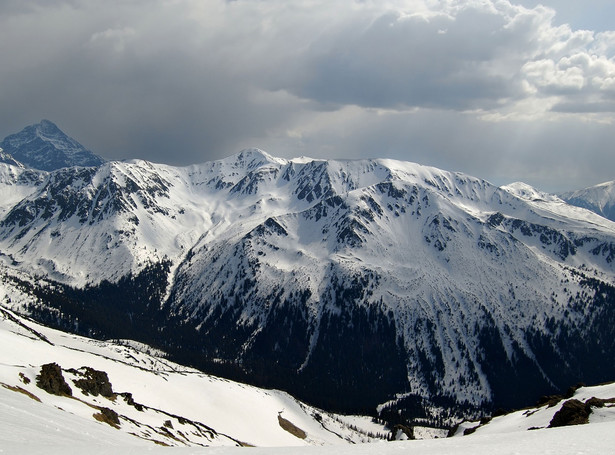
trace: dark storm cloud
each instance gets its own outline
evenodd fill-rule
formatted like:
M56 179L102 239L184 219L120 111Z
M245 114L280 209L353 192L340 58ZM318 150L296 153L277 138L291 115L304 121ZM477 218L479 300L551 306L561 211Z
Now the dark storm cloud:
M387 13L377 18L364 29L358 29L351 24L336 31L336 35L328 36L313 43L303 60L289 77L288 88L300 96L326 102L333 102L371 107L397 107L422 106L461 110L479 107L493 107L499 99L515 96L519 88L509 72L502 71L493 64L504 47L502 43L487 42L484 37L504 27L505 21L501 16L473 10L460 13L457 17L440 14L430 17L419 15L406 17L397 12ZM482 28L475 27L478 22Z
M325 103L399 109L422 107L456 110L491 110L532 96L538 98L556 95L582 95L585 99L610 97L614 84L613 35L571 30L568 26L551 27L553 11L542 8L532 10L516 7L506 2L441 2L441 10L410 14L397 11L385 13L366 25L361 18L352 18L313 43L289 73L282 73L281 87L299 96Z
M612 106L615 99L615 32L597 33L553 25L554 11L541 7L527 9L506 1L471 0L303 1L142 0L98 2L91 0L8 1L0 3L0 137L47 117L96 153L111 159L136 157L174 164L187 164L220 158L248 146L258 146L277 156L358 157L394 157L466 172L493 180L525 180L554 187L558 178L573 186L571 178L565 179L558 163L572 163L582 149L587 158L575 170L574 182L596 183L613 161L606 152L614 141Z
M206 36L220 25L203 23L181 15L173 8L166 12L179 15L166 16L161 5L152 5L153 12L133 3L129 5L117 4L121 14L110 13L107 9L83 2L76 9L63 3L61 8L44 7L46 21L39 17L40 9L32 8L14 17L13 31L15 38L11 47L5 44L4 54L12 56L13 68L2 67L2 124L5 135L44 117L52 119L91 148L109 158L139 157L176 164L186 164L226 156L239 137L257 135L278 118L286 116L286 108L253 105L250 101L254 88L245 75L241 76L222 60L227 58L215 41L221 38ZM73 22L78 25L63 28ZM37 27L24 27L32 23Z
M452 171L458 171L485 178L494 184L501 185L517 181L523 181L546 191L558 192L573 188L580 188L614 179L615 157L609 144L615 142L615 133L611 125L597 122L580 122L573 118L566 118L556 122L538 122L530 119L511 122L486 122L473 116L460 116L453 111L424 110L386 115L349 108L347 112L329 114L324 124L305 130L301 138L300 154L309 152L321 158L346 157L376 158L383 157L416 162Z

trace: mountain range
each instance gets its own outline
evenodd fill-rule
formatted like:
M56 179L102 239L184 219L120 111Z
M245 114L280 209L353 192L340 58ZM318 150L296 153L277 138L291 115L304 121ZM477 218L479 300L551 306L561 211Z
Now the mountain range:
M276 158L258 149L248 149L226 159L180 168L137 160L104 162L92 166L72 165L47 171L13 164L0 164L0 266L6 306L52 326L99 338L132 338L166 351L171 359L213 373L259 385L283 389L312 404L341 412L376 412L393 421L402 417L442 425L454 418L500 407L519 407L579 381L594 383L615 378L615 222L521 183L498 187L475 177L406 162L381 159L352 161Z

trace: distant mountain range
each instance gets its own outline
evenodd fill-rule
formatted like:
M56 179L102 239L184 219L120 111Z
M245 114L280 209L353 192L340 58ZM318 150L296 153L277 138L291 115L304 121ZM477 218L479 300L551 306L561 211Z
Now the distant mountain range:
M250 149L225 159L181 168L141 161L107 162L93 167L70 166L48 172L9 164L0 165L0 272L8 306L53 326L101 338L132 338L166 350L174 359L225 376L285 390L315 405L346 412L376 412L393 420L405 416L443 424L454 413L467 415L488 408L520 406L534 401L536 397L581 381L593 383L615 379L615 224L601 216L520 183L499 188L471 176L405 162L381 159L348 161L275 158L258 149Z
M595 186L580 190L561 194L559 196L564 200L570 204L588 209L615 222L615 181L610 181Z

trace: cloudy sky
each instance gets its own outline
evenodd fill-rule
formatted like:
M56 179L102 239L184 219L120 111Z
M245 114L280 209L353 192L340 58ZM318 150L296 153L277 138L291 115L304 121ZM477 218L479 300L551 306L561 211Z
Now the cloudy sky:
M389 157L468 173L500 185L521 180L547 191L575 189L615 179L615 3L611 0L565 0L536 2L527 0L125 0L1 0L0 5L0 139L46 117L90 149L110 160L137 157L179 166L221 158L253 145L279 157L360 158Z

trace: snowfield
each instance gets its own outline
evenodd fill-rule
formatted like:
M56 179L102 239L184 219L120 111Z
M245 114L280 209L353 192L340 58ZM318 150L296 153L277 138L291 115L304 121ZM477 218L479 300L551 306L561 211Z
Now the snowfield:
M0 416L0 454L42 454L49 455L74 453L103 454L178 454L231 455L247 453L253 455L279 454L298 455L356 455L371 454L394 455L408 453L423 455L455 454L460 455L552 454L557 455L600 454L611 454L615 445L615 422L611 421L580 426L521 432L517 431L491 434L477 434L456 438L359 444L350 446L250 448L218 447L204 448L164 448L135 438L102 424L53 408L43 406L25 396L0 388L0 405L2 409Z

